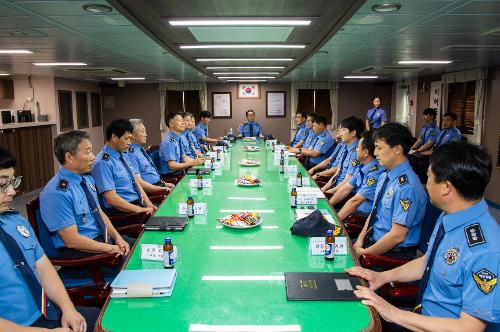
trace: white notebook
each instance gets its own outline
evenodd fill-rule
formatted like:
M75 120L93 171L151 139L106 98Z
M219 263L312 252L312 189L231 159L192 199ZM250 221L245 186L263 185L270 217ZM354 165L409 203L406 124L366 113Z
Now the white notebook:
M144 269L142 270L122 270L113 281L111 285L112 289L111 297L162 297L171 295L175 284L177 274L175 269Z

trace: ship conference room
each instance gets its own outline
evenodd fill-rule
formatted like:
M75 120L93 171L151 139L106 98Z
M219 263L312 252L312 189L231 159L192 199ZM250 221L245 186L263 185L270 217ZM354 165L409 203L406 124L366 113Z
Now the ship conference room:
M500 271L500 57L500 1L488 0L183 0L73 0L0 0L0 290L0 331L181 331L206 332L413 331L500 331L500 293L497 282Z

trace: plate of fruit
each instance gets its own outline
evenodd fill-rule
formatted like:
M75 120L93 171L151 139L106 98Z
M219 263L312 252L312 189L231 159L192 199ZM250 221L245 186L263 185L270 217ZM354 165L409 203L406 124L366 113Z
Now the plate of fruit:
M262 184L262 181L256 177L251 175L246 175L241 177L236 180L236 184L242 186L258 186Z
M251 145L247 146L244 146L243 149L244 151L251 152L255 152L260 151L260 147L256 146L252 146Z
M244 159L240 160L239 164L243 166L247 166L251 167L254 166L258 166L260 165L260 161L253 160L247 159Z
M245 137L241 139L244 141L251 142L253 142L257 140L257 138L255 137Z
M220 223L227 227L234 228L243 229L256 227L262 223L262 219L257 213L248 211L246 212L236 213L217 219Z

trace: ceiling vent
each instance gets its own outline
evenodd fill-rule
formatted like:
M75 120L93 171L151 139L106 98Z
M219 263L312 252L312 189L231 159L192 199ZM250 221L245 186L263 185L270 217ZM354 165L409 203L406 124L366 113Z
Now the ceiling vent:
M354 71L352 72L359 73L368 74L387 75L391 75L403 73L409 73L416 72L422 69L424 69L420 67L396 66L368 66Z
M84 68L68 68L62 69L67 72L80 73L98 76L109 77L117 75L121 75L129 73L128 72L120 69L109 67L88 67Z

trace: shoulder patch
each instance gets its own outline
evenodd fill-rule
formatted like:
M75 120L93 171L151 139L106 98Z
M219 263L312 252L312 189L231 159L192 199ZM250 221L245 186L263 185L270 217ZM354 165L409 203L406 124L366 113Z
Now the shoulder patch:
M398 177L398 183L399 185L403 185L408 184L408 178L406 174L403 174Z
M404 212L408 212L409 209L412 203L412 200L411 200L407 198L403 199L400 199L400 204Z
M108 153L103 153L102 158L103 160L108 161L110 156Z
M377 179L373 177L371 177L367 179L366 183L368 186L372 186L377 183Z
M351 161L351 165L354 167L357 166L360 162L356 159L354 159Z
M486 243L485 239L480 226L478 223L467 226L467 227L464 228L465 233L469 247L473 247L473 246Z
M373 165L369 170L371 171L375 171L378 170L378 166L377 165Z
M129 152L133 153L134 152L134 148L130 146L128 149Z
M476 283L477 287L481 290L480 291L486 294L490 293L495 287L497 283L497 276L496 276L485 268L484 268L479 271L475 273L473 271L472 274L473 278Z
M65 179L61 179L58 184L57 189L58 190L67 191L67 190L69 186L69 181Z

